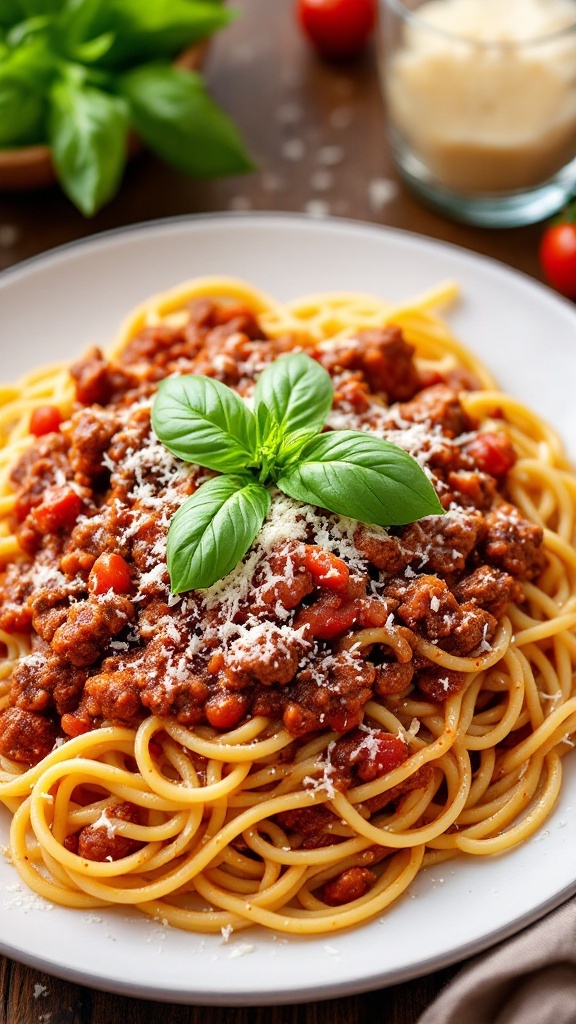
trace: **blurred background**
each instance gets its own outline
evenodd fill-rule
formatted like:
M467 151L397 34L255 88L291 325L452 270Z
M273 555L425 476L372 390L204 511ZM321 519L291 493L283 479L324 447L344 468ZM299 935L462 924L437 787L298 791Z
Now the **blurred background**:
M399 180L391 157L378 75L375 34L357 56L350 59L326 59L312 45L297 16L295 0L229 0L238 17L211 39L203 69L210 94L233 120L256 167L253 172L214 180L191 179L145 151L129 162L118 195L89 220L83 216L57 186L35 191L0 191L0 269L52 247L97 232L150 219L218 211L293 211L313 217L345 217L402 228L462 245L541 278L538 250L543 225L503 230L477 228L453 222L423 206Z

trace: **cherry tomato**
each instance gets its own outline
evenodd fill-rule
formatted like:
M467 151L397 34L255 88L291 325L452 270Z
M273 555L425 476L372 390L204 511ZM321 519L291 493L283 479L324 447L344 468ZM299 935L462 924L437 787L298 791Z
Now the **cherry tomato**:
M550 285L562 294L571 299L576 299L576 209L572 208L567 211L559 221L551 224L545 229L541 240L539 253L541 266L545 276Z
M297 0L297 12L301 26L320 54L329 58L348 58L358 55L366 43L374 27L375 21L375 0Z
M112 590L116 593L128 593L131 588L131 576L129 567L123 557L116 553L103 553L96 560L89 574L89 588L93 594L102 594Z
M38 437L54 432L57 432L63 419L59 409L55 406L49 405L43 405L35 408L31 413L29 429L32 434Z

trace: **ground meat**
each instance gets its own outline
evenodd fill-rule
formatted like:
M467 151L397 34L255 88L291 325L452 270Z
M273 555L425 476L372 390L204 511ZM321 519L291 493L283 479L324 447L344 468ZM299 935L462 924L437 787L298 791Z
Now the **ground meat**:
M60 564L61 572L73 578L78 574L87 575L99 555L104 552L120 554L124 558L129 557L130 547L127 531L130 521L129 513L125 507L114 501L101 509L97 515L87 518L82 518L74 527L61 555Z
M381 696L385 696L403 693L411 683L414 672L414 667L411 661L402 664L395 661L394 662L384 663L377 666L374 684L374 692Z
M283 716L284 724L294 736L303 735L318 728L319 724L339 732L346 732L361 720L363 706L371 696L376 670L372 664L364 661L359 657L344 652L327 658L322 678L318 679L318 670L306 669L300 671L293 682L286 687L287 702ZM331 682L328 687L323 680L328 678Z
M446 436L455 438L470 428L471 424L459 400L457 391L443 384L436 384L417 394L412 401L401 404L398 409L398 415L402 421L424 423L431 427L439 427Z
M303 849L311 849L320 848L334 842L334 838L328 830L330 825L336 821L335 814L324 805L320 805L278 813L276 820L282 829L297 833L301 838L301 845Z
M428 786L432 779L434 769L429 763L423 765L401 782L384 793L366 800L363 805L370 814L375 814L389 805L395 805L407 795L415 790Z
M43 715L16 707L10 707L0 713L0 754L19 763L34 765L40 761L53 749L58 733L57 727L51 719Z
M372 392L386 398L388 402L404 401L411 398L417 392L421 385L419 374L413 361L414 347L405 341L399 328L392 325L381 328L374 328L360 331L356 338L340 341L318 355L319 361L330 371L338 373L343 369L360 371Z
M143 716L143 712L140 697L140 689L131 672L102 672L87 679L82 700L77 714L81 718L86 715L92 720L99 721L106 720L127 725L137 725Z
M102 824L96 823L84 827L74 838L76 842L66 844L69 849L75 845L77 854L81 857L95 862L115 861L127 856L141 848L143 843L115 832L114 821L122 821L140 824L140 809L132 803L124 802L107 808L103 812L99 821L104 818Z
M467 678L464 673L436 666L431 666L419 672L414 681L425 698L433 702L442 704L448 699L461 691Z
M27 603L32 589L32 584L29 574L24 570L21 563L11 563L0 577L0 592L2 596L2 602L0 606L0 628L9 633L22 633L27 631L31 624L31 611Z
M522 592L519 583L507 573L487 565L482 565L460 580L454 588L453 593L459 603L464 604L476 604L483 608L497 619L501 618L510 602L519 600Z
M378 730L369 730L357 727L336 742L330 756L330 761L334 770L333 783L344 790L353 785L372 781L383 776L396 768L408 758L410 751L403 739L396 735Z
M51 646L59 656L68 660L75 666L82 667L93 664L107 647L111 638L115 636L134 618L135 610L131 601L124 595L109 592L98 597L92 596L71 606L67 612L64 621L57 628L51 640Z
M322 900L329 906L340 906L361 898L370 890L377 880L376 874L368 869L360 867L352 867L343 872L336 878L324 885Z
M70 464L75 474L76 480L82 484L89 485L92 480L100 478L105 470L103 458L109 447L111 440L118 428L117 418L96 408L87 408L81 410L73 416L70 422L69 431L72 439L69 455Z
M126 391L137 386L138 379L118 366L109 363L97 347L93 347L86 353L84 357L72 365L70 371L76 387L76 396L78 401L84 405L105 405Z
M492 506L497 492L497 481L493 476L482 472L461 469L459 470L450 470L446 477L446 484L450 490L446 495L442 494L442 500L444 507L448 508L455 502L465 508L471 507L482 510L487 510Z
M303 545L297 545L278 551L273 551L255 577L254 584L259 590L259 600L265 608L274 609L278 603L286 610L296 608L308 594L314 590L314 583L312 575L305 567L306 552ZM266 579L271 577L273 582L266 586Z
M277 683L286 684L292 680L297 670L300 661L308 646L296 633L287 634L279 627L271 623L266 625L264 632L258 627L232 643L227 659L234 675L241 673L245 673L267 686Z
M515 576L530 580L538 576L546 564L546 557L543 548L543 529L523 517L517 508L503 501L491 512L486 517L487 534L482 549L484 556L489 563Z
M39 712L49 708L55 708L59 715L72 711L77 707L87 675L85 670L76 668L55 655L47 648L47 654L35 653L21 661L14 670L11 680L11 700L14 705L25 710Z
M70 599L77 589L66 581L57 580L51 585L39 587L31 596L28 602L34 631L49 645L56 631L66 620L70 606Z
M448 636L454 627L459 615L459 606L447 583L438 577L430 575L421 575L408 582L397 580L387 585L386 594L398 599L399 603L397 611L398 616L409 628L420 632L430 639L437 639Z
M401 537L402 550L410 562L427 571L445 574L462 571L465 567L468 558L485 535L486 531L485 521L480 511L474 510L450 512L443 516L431 516L410 525L403 529Z
M410 559L409 555L396 537L390 535L385 531L370 530L364 526L359 526L354 533L354 542L357 548L364 553L370 563L378 569L392 575L400 574L406 567Z

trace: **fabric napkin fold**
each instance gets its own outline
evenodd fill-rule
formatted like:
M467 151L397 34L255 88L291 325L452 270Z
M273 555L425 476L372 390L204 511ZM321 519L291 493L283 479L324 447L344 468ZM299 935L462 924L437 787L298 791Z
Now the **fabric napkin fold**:
M419 1019L417 1024L576 1024L576 896L514 937L500 944L489 952L475 958L451 981Z

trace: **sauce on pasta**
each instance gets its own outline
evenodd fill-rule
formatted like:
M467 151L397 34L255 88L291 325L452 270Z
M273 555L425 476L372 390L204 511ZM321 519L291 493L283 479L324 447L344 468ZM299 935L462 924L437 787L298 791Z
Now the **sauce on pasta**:
M26 884L53 902L80 907L126 904L188 930L214 932L258 924L279 931L310 935L351 927L380 913L403 893L421 868L459 855L499 853L531 836L550 812L559 790L562 758L576 728L575 482L554 433L525 407L497 390L486 369L453 338L434 308L453 294L450 286L396 309L373 297L339 294L314 296L282 305L237 280L201 279L146 302L128 319L108 356L94 348L72 367L37 373L2 394L0 638L5 650L0 670L0 798L12 814L10 855ZM421 462L446 512L397 529L367 526L274 492L269 517L241 565L207 590L172 595L166 564L166 537L171 515L211 472L179 461L162 446L150 428L150 406L158 381L173 373L206 373L236 389L248 401L260 371L278 355L302 348L330 372L336 393L327 428L364 430L397 443Z

